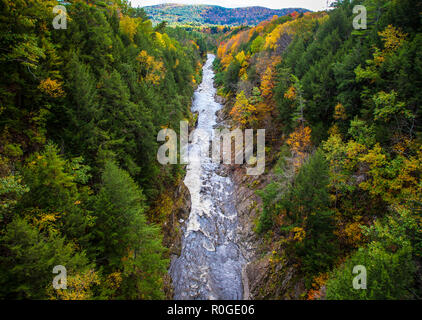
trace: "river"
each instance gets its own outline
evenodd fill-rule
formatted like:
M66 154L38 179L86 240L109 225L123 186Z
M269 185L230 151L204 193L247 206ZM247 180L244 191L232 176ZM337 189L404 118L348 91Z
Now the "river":
M242 270L245 260L239 247L239 238L236 232L238 221L238 217L235 206L234 187L231 177L225 175L220 164L213 163L210 157L201 153L208 148L208 139L199 133L193 139L188 148L189 152L189 161L184 182L190 192L192 205L188 220L184 223L181 255L171 263L170 272L173 281L174 291L174 299L188 299L211 300L217 299L228 300L243 299ZM214 128L217 124L216 112L221 109L222 105L215 101L214 74L212 67L215 56L209 53L203 69L203 80L195 92L193 100L192 111L198 113L198 121L197 128L207 133L212 137Z

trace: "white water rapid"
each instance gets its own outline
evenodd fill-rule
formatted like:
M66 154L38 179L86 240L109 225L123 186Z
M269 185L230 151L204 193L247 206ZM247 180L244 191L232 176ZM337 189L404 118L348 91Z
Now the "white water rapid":
M181 255L173 261L170 268L174 289L174 299L234 299L243 299L242 270L245 260L242 256L238 245L239 241L236 232L238 221L237 213L235 208L234 187L231 178L221 173L221 165L212 162L209 156L201 156L201 151L208 150L208 139L201 135L195 135L193 140L189 145L189 162L184 182L190 192L192 204L190 215L184 226ZM216 112L223 107L215 101L214 74L211 66L216 56L209 54L207 61L203 68L203 80L194 94L192 112L198 112L198 128L209 134L212 139L213 128L217 125Z

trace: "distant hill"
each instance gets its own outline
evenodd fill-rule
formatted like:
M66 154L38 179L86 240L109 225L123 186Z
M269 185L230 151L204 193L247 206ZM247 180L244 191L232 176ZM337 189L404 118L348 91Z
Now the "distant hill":
M263 21L271 18L275 15L281 16L296 12L300 13L310 11L302 8L271 9L263 7L226 8L225 7L206 5L190 5L168 4L162 4L158 5L143 7L153 23L158 23L166 20L170 25L177 24L212 25L229 25L233 26L242 25L256 25Z

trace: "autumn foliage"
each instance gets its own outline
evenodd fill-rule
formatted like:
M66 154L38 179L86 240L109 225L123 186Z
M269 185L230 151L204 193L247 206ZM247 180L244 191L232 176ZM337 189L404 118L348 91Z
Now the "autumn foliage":
M292 132L286 142L289 146L294 159L294 166L298 171L310 151L311 143L311 129L307 126L300 125L296 128L294 132Z
M368 11L368 29L354 31L349 25L354 16L351 1L338 1L330 12L309 13L275 17L257 26L237 32L219 47L217 70L225 74L232 70L238 54L247 56L246 77L227 77L223 83L225 96L234 104L247 106L246 101L255 106L257 122L271 133L270 147L275 160L267 176L269 183L257 192L263 201L257 232L270 243L264 251L271 257L273 270L284 268L287 261L296 263L299 278L305 282L307 299L417 299L421 294L421 286L413 281L420 272L422 245L420 212L422 200L421 177L422 158L421 139L421 91L418 85L421 78L420 48L422 44L420 21L421 5L413 1L383 1L367 0L364 4ZM364 290L354 290L351 285L353 278L352 267L359 264L365 265L377 285ZM266 283L266 296L279 297L279 292ZM234 108L231 114L234 122L241 121L239 109ZM259 90L262 101L257 102L253 93ZM277 260L270 252L277 247Z

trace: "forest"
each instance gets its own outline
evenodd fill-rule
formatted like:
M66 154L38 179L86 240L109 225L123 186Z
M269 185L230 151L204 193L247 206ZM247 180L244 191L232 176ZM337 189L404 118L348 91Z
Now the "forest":
M357 1L336 1L333 10L326 12L295 14L271 19L251 28L234 30L220 45L215 65L220 94L227 99L226 112L235 127L267 128L267 173L271 180L262 187L260 179L254 182L256 192L262 200L260 215L256 222L256 231L263 241L262 253L270 256L272 286L278 288L278 265L292 264L298 271L297 277L305 282L304 299L420 299L422 295L421 265L422 243L422 188L421 109L422 64L421 2L408 0L398 1L375 0ZM354 277L354 266L367 266L368 290L355 290L351 284ZM355 30L352 26L354 5L364 5L367 9L367 29ZM274 288L266 297L279 299Z
M149 6L143 7L146 13L154 24L166 21L171 25L212 26L228 26L255 25L276 15L283 16L295 12L307 12L308 10L300 8L272 9L257 6L253 7L237 8L227 8L219 6L199 5L160 4L162 5Z
M143 10L132 9L125 1L67 1L68 26L67 30L54 30L51 24L55 16L52 10L58 1L4 1L0 3L0 73L0 297L10 299L164 299L164 279L168 265L167 251L162 242L162 233L158 224L151 223L153 204L163 192L177 184L183 173L180 166L162 167L156 160L156 135L163 125L173 126L183 119L188 119L192 94L201 77L200 71L204 54L207 50L201 41L201 35L174 30L171 37L165 33L165 24L153 26ZM68 290L56 291L51 286L54 265L66 265Z
M131 7L127 0L98 1L94 0L0 0L0 299L104 300L109 299L171 299L170 258L169 244L180 231L170 228L168 224L180 199L175 194L187 173L184 165L162 165L157 162L157 133L164 128L178 129L181 119L195 125L196 115L191 112L192 97L202 78L202 68L208 53L215 52L215 83L218 95L225 101L224 113L232 128L266 128L266 171L250 185L259 200L254 231L259 247L258 255L270 261L264 293L256 299L290 299L294 295L277 291L283 281L282 265L292 266L296 273L290 281L303 284L299 299L355 300L386 299L422 299L422 50L422 2L415 0L343 0L334 2L331 10L319 12L291 11L234 26L230 16L222 15L220 20L204 20L206 26L199 28L170 27L165 20L153 24L144 9ZM67 290L55 290L51 285L53 267L64 264L67 270ZM368 279L367 290L355 290L352 285L355 266L365 265ZM367 29L353 29L354 10L356 4L367 7ZM67 28L55 30L51 24L56 15L52 9L61 3L66 9Z

